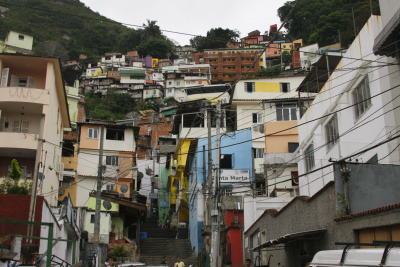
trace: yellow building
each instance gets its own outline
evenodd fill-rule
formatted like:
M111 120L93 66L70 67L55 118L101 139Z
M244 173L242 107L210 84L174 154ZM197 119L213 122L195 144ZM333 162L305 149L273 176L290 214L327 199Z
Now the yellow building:
M3 53L14 53L33 54L32 48L33 46L33 36L19 32L14 31L10 31L4 41L0 39L0 52Z

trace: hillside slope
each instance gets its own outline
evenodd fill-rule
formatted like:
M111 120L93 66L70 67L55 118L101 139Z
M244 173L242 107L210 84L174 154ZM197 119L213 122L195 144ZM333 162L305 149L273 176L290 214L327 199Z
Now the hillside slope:
M89 58L104 54L106 52L120 52L124 53L138 46L143 39L141 30L132 29L118 23L113 22L105 17L93 11L78 0L0 0L0 39L5 38L8 30L14 30L29 34L34 36L34 47L44 41L55 41L59 42L67 48L70 58L75 59L82 53L87 54Z

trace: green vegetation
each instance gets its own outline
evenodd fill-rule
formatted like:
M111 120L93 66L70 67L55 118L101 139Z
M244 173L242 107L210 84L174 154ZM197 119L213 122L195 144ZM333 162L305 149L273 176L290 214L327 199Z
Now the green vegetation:
M86 99L86 103L90 111L89 116L90 118L108 120L120 120L125 119L125 115L130 112L151 109L158 111L160 104L160 100L156 99L155 100L147 101L135 102L135 99L131 95L127 94L120 94L116 92L114 88L108 88L106 96L102 96L95 94L93 90L86 94L85 95Z
M224 29L220 28L212 28L207 32L207 36L206 37L198 36L195 37L190 39L190 42L192 46L196 48L199 52L201 52L205 49L225 48L227 43L230 41L237 41L237 38L239 38L240 34L237 30Z
M14 158L11 162L11 168L9 176L5 178L1 184L0 185L0 193L29 195L31 191L32 186L32 182L30 181L24 180L21 184L19 183L21 175L21 171L17 160Z
M279 75L282 71L282 68L279 66L272 66L274 67L265 68L261 67L255 74L256 77L271 77Z
M173 46L173 42L161 34L160 28L156 25L156 21L147 21L148 25L144 25L143 29L131 29L117 22L112 21L103 16L93 11L78 0L59 0L55 1L37 0L4 0L0 2L0 6L8 8L0 17L0 39L4 39L9 30L14 30L29 34L34 36L34 47L39 44L45 41L56 41L60 43L67 49L70 59L78 59L80 53L82 53L88 56L88 62L95 60L99 56L107 52L118 52L125 53L133 50L137 50L141 43L154 38L160 40L169 45L163 46L161 53L156 49L141 52L146 53L154 53L153 57L166 57L166 48L172 57L174 57ZM148 54L141 54L142 57Z
M318 43L321 47L339 42L339 30L342 47L345 47L352 43L355 37L353 23L353 17L352 10L354 10L354 19L357 33L363 26L371 15L370 0L303 0L298 2L293 12L289 18L289 22L285 26L288 32L288 35L294 39L302 39L305 44ZM283 6L278 9L278 15L283 22L296 1L288 1ZM372 0L373 14L379 14L379 0Z
M129 251L125 249L122 245L118 245L120 246L116 246L113 250L108 252L108 258L127 257L131 256L130 255Z

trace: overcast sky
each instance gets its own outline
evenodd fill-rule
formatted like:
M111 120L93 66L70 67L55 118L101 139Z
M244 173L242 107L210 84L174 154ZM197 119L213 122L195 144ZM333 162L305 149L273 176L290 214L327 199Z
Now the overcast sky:
M240 37L247 36L248 33L254 30L258 30L263 34L267 29L269 32L269 26L275 24L279 27L281 23L276 10L283 5L287 0L204 0L200 1L186 0L152 0L148 1L138 0L115 0L111 1L97 0L80 0L88 7L106 17L122 23L138 25L143 25L148 19L157 21L157 25L163 30L167 30L189 34L205 36L209 29L219 27L223 28L236 29L240 32ZM192 36L163 32L167 37L177 42L181 45L185 45L189 44L189 40Z

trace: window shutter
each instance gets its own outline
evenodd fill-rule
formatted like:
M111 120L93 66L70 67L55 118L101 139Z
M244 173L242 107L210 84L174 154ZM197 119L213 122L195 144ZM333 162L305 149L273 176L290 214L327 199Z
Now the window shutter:
M4 68L2 71L1 85L0 86L3 87L7 87L9 74L9 68Z
M19 83L19 77L14 75L11 75L11 80L10 87L18 87Z
M21 121L19 120L14 120L13 123L12 128L12 132L20 132L20 125Z
M29 128L30 122L28 121L22 121L21 128L21 132L23 133L27 133L29 132Z
M35 88L35 78L28 76L27 81L27 87L30 88Z

